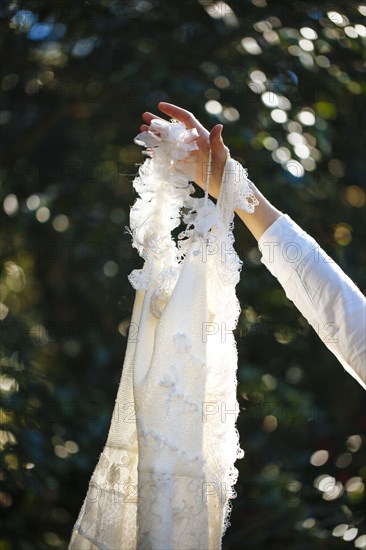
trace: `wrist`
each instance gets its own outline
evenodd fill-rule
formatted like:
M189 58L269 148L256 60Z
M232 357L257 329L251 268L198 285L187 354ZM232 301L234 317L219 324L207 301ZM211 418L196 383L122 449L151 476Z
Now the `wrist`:
M257 189L255 185L251 182L251 190L257 199L259 204L255 208L254 212L249 213L242 209L236 207L235 212L255 238L258 241L262 235L283 213L271 204L269 200Z

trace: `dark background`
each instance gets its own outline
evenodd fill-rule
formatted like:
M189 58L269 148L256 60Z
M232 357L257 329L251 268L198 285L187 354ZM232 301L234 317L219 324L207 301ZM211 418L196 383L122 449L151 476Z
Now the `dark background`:
M142 264L125 228L129 221L129 209L137 197L130 184L142 160L141 149L133 143L144 110L157 111L157 101L167 100L190 110L209 128L219 121L224 124L223 136L232 154L248 168L249 176L272 202L308 231L365 293L365 169L364 165L365 93L364 66L365 7L356 2L287 2L259 0L230 2L145 0L35 1L10 0L0 2L1 32L1 245L2 392L0 446L1 507L5 522L0 537L0 550L65 549L86 492L91 473L104 446L120 378L134 296L126 275ZM365 492L366 463L364 390L342 367L286 296L280 284L260 262L256 241L236 218L236 247L244 263L237 292L242 308L236 334L239 349L238 396L242 411L238 423L245 458L237 462L240 473L229 530L223 539L223 549L326 549L366 547ZM277 101L288 120L276 122L270 115ZM308 146L296 148L296 140Z

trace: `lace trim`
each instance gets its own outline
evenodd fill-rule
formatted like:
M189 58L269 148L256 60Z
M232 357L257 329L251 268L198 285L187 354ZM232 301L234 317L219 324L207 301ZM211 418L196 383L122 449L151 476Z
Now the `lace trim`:
M254 184L249 178L247 169L241 165L238 161L234 161L234 166L233 168L235 172L234 187L234 209L241 209L246 211L249 213L253 213L255 209L259 202L251 189L250 184Z
M137 492L135 472L137 472L137 454L120 448L114 448L106 444L90 480L88 490L77 520L73 528L72 536L68 546L69 550L114 550L121 547L121 540L124 544L123 548L127 550L136 550L136 528Z
M195 140L198 136L196 129L188 130L183 123L171 123L157 119L151 122L149 130L141 133L134 139L136 143L148 148L144 153L150 157L140 166L138 176L133 180L133 185L140 197L135 202L130 213L130 228L126 228L132 234L132 244L146 261L142 270L133 270L128 277L133 289L146 291L154 285L155 289L151 302L151 310L156 317L160 317L172 293L179 274L182 256L172 237L172 230L181 223L181 209L189 203L189 199L194 190L188 179L180 170L177 161L187 158L190 152L198 149ZM151 266L155 266L155 272L151 271Z

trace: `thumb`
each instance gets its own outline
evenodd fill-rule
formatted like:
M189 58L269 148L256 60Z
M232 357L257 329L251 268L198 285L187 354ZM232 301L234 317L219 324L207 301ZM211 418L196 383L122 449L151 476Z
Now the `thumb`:
M225 162L227 158L228 154L228 149L225 145L222 139L222 135L223 125L221 124L216 124L210 133L210 145L212 152L213 156L217 162Z

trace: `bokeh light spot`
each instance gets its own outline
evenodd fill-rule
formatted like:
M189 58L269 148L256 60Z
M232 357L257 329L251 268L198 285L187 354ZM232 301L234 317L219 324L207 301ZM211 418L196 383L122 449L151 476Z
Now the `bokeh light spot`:
M295 153L299 158L303 159L307 159L310 155L310 150L305 144L301 143L300 143L296 145L295 145L294 149Z
M363 478L355 476L357 477L352 477L348 479L345 485L347 492L363 492L364 490L364 482L363 484L362 479Z
M300 178L304 175L305 171L303 166L297 161L293 159L287 161L285 165L287 171L292 175L298 178Z
M328 58L324 55L319 55L315 57L315 61L318 65L319 66L323 68L327 68L330 67L330 62Z
M352 460L352 454L349 452L345 452L338 456L335 462L336 466L341 469L342 468L346 468L351 464Z
M357 32L360 37L365 38L366 36L366 26L361 24L357 24L356 23L355 28Z
M263 419L263 430L268 433L270 433L276 430L278 426L278 421L275 415L266 415Z
M59 214L61 215L58 215L54 218L52 223L54 228L57 232L63 232L67 230L69 226L69 220L67 216L63 214Z
M262 94L261 99L264 104L268 107L273 108L277 107L279 102L277 94L271 91L267 91Z
M327 14L328 18L336 25L343 27L349 24L349 20L346 16L335 11L328 11Z
M338 178L342 178L344 176L345 172L345 167L343 162L338 159L331 159L328 163L328 167L329 173Z
M287 121L287 113L281 109L273 109L275 110L271 111L271 117L275 122L279 123L283 123Z
M30 196L29 196L27 200L26 201L26 205L29 210L35 210L39 207L40 203L40 198L38 195L34 194Z
M208 113L213 115L217 115L221 113L223 109L222 105L216 100L210 100L205 104L205 108Z
M262 53L262 49L257 42L253 37L244 37L241 41L242 46L245 51L252 55L258 55Z
M228 107L223 110L223 116L226 121L230 122L234 122L239 120L240 118L240 114L238 110L236 108L232 107Z
M326 119L334 119L336 116L336 110L335 105L329 102L325 101L320 101L315 104L315 108L318 115Z
M314 50L314 46L312 41L305 39L300 39L299 41L299 45L303 51L309 52Z
M48 207L42 206L38 208L36 212L36 216L37 220L41 223L44 223L48 221L50 217L51 213Z
M329 452L326 450L318 450L313 453L310 458L310 463L314 466L318 467L323 465L328 461L329 457Z
M9 309L4 303L0 302L0 321L4 320L7 316L9 312Z
M267 389L272 390L276 389L278 382L277 384L277 379L272 375L268 373L265 374L261 376L262 380Z
M366 547L366 535L362 535L356 539L354 543L355 547L364 550Z
M364 190L360 187L356 185L351 185L346 188L346 189L345 193L347 202L353 207L360 208L364 207L366 203L366 194Z
M286 147L281 147L272 152L272 158L276 161L274 162L284 163L290 159L291 155L290 150Z
M251 71L249 74L250 77L253 82L258 82L265 83L267 79L267 78L264 72L261 71L256 69L256 70Z
M333 529L332 534L333 536L338 537L343 537L344 533L345 534L348 529L348 525L346 524L339 524Z
M342 246L347 246L352 240L352 235L351 233L352 227L345 223L341 223L336 225L336 227L334 231L334 239L336 243Z
M356 28L351 26L346 26L344 30L345 33L349 38L354 39L358 38L358 33Z
M276 139L271 136L268 136L263 139L263 144L266 149L272 151L278 147L278 142Z
M358 528L353 527L347 530L347 531L343 536L343 540L347 541L351 541L355 539L358 533Z
M314 125L316 120L314 111L310 109L303 109L303 110L299 112L297 116L300 122L305 125L310 126Z
M4 198L3 203L3 208L5 213L9 216L16 214L19 209L19 205L18 200L15 194L9 194Z
M314 40L318 38L318 36L317 32L313 29L309 27L302 27L300 30L301 35L305 38L309 40Z
M4 266L4 270L6 275L5 280L7 286L10 291L16 293L23 291L26 285L26 278L24 270L18 265L14 262L9 260L5 262Z
M117 263L111 260L105 263L103 267L103 271L106 276L111 278L115 277L118 273L119 272L119 268Z

